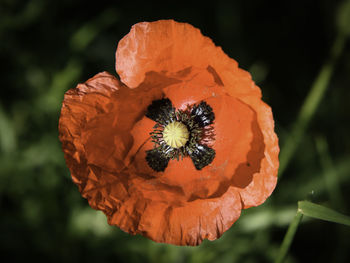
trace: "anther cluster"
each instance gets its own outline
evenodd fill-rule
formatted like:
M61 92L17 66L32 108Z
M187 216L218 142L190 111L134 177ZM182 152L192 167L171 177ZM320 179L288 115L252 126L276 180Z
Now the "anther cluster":
M215 150L208 146L214 139L214 130L212 124L215 118L215 115L212 109L206 102L202 101L197 105L188 106L186 110L177 110L173 107L172 102L167 98L156 100L147 108L146 116L156 122L152 132L150 133L154 148L146 151L146 159L149 166L154 170L159 172L165 170L170 160L179 160L189 156L197 170L200 170L211 163L215 157ZM179 129L171 132L178 135L178 142L175 138L168 139L170 129Z

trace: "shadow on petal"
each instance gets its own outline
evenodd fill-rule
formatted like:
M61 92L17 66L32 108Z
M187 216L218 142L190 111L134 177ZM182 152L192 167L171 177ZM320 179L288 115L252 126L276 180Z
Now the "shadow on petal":
M230 186L234 186L240 188L244 188L252 182L254 174L260 172L261 164L262 161L265 157L264 153L265 149L265 146L262 133L257 122L256 115L254 112L254 118L251 124L251 131L253 135L249 150L246 157L246 161L238 165L234 172L231 180L227 179L221 181L219 185L212 184L212 187L216 187L216 190L209 196L204 193L200 192L193 193L189 199L188 202L194 201L198 199L208 199L217 198L223 195L227 191ZM227 163L222 164L227 166Z
M257 119L255 113L254 120L251 125L251 127L253 134L253 139L251 143L251 148L247 155L246 162L239 165L236 169L233 177L231 183L232 185L239 188L243 188L250 184L253 178L253 174L260 172L261 163L265 155L264 156L265 147L263 135L258 124Z

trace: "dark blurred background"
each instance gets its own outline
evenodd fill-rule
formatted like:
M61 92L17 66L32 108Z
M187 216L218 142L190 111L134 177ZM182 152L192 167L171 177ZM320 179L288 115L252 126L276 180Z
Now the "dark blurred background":
M199 28L245 69L251 72L253 78L263 91L263 99L272 107L282 148L290 135L300 110L319 72L330 56L332 46L339 33L338 21L343 17L340 6L343 2L330 0L263 1L253 0L197 2L184 1L166 2L102 1L34 0L28 1L0 0L0 74L1 78L0 99L0 256L13 262L28 261L45 262L270 262L274 260L287 229L296 212L298 200L308 199L350 215L350 199L350 44L346 41L336 64L332 64L333 74L321 101L301 136L301 140L274 193L264 205L244 211L237 223L218 240L213 242L206 241L199 247L180 247L155 243L140 236L131 236L107 224L104 214L90 208L72 181L61 151L57 128L61 104L64 93L97 73L105 70L114 73L115 51L118 42L136 22L169 18L194 25ZM314 220L304 217L285 262L350 262L350 227Z

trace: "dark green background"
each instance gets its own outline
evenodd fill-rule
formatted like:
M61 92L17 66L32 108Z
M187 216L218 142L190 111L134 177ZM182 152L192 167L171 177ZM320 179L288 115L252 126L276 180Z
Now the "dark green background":
M212 1L206 4L202 1L195 4L188 1L137 2L131 1L58 1L38 0L26 1L0 0L0 7L0 200L0 257L15 262L19 261L52 262L270 262L275 259L287 228L296 211L298 200L309 199L349 215L350 213L350 47L347 41L324 97L306 131L294 157L290 163L271 198L262 206L245 210L237 223L218 240L213 242L206 241L199 247L179 247L155 243L140 236L131 236L114 227L108 227L105 216L89 207L72 182L61 151L57 128L61 104L64 92L105 69L114 75L115 51L118 42L136 22L170 18L191 24L199 28L245 69L252 73L253 78L262 89L264 100L272 107L276 123L276 130L282 146L289 134L313 82L329 55L331 46L337 34L337 21L340 1L324 0L300 1ZM341 225L304 218L296 235L286 262L350 262L350 228Z

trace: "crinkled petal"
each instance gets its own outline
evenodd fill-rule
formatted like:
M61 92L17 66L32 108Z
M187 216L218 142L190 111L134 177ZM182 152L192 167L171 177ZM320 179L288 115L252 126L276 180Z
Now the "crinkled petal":
M140 233L155 241L179 245L188 245L195 246L201 244L204 239L213 240L218 238L239 218L241 211L241 206L240 197L235 189L231 188L223 195L219 198L206 199L202 200L197 200L180 205L173 204L171 206L165 202L155 201L150 202L143 212L140 219L139 228Z
M65 95L59 122L59 133L67 165L71 172L73 180L78 186L82 196L88 199L90 204L93 208L103 210L107 215L119 205L110 197L110 193L114 191L118 193L118 199L123 200L127 194L127 190L125 187L125 178L120 173L124 168L123 158L131 146L131 142L132 138L126 130L121 128L120 125L132 126L131 122L119 114L122 112L120 100L117 95L121 90L125 89L118 79L106 72L103 72L90 79L85 84L80 84L74 89L69 90Z
M80 84L74 89L69 90L65 95L60 117L59 130L64 152L74 158L79 163L81 163L80 157L86 160L88 165L94 165L115 172L120 171L124 166L122 162L123 157L131 145L131 137L126 129L120 128L125 125L131 127L132 125L127 118L124 118L119 114L121 105L117 97L117 93L123 88L121 83L113 76L108 73L103 72L90 79L85 84ZM110 147L118 142L117 147ZM72 165L68 162L68 166Z
M87 198L92 207L104 211L107 215L116 210L128 195L128 178L126 157L133 145L133 138L130 131L136 122L143 117L147 107L153 100L159 98L162 93L162 88L169 83L150 74L149 78L155 83L164 83L158 86L145 83L136 92L124 86L118 79L107 72L98 74L84 83L79 85L74 89L68 90L64 97L59 124L59 133L67 165L71 172L73 180L78 186L83 197Z
M225 85L230 84L234 86L235 94L238 95L250 93L254 93L260 97L261 93L259 89L251 83L251 78L249 73L239 68L237 62L226 55L220 47L215 46L211 39L202 35L200 30L187 23L181 23L170 20L161 20L154 22L143 22L134 25L129 33L119 42L116 54L116 70L120 77L122 82L132 88L136 87L144 80L146 72L178 72L190 67L196 67L204 70L209 67L212 71L220 75L220 81Z

